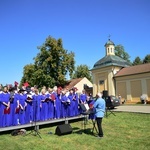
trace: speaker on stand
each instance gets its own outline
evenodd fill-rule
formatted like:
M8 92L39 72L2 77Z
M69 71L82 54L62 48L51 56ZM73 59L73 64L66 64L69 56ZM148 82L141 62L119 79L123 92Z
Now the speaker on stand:
M109 91L105 90L103 92L103 97L106 98L108 97L108 92Z

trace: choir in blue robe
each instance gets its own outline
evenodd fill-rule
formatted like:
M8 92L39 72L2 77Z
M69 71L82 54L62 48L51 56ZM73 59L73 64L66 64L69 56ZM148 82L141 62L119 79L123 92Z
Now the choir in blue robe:
M33 94L31 99L29 101L28 97L29 93L25 94L24 95L24 90L20 89L18 93L13 93L14 95L12 96L12 93L4 93L5 92L0 93L0 127L5 127L10 126L21 125L29 123L32 121L43 121L51 119L56 119L70 117L80 115L79 107L79 103L86 103L87 98L87 94L83 93L79 96L78 95L75 91L71 91L69 95L64 92L65 91L55 92L45 94L47 90L45 90L43 94L36 93ZM4 113L4 109L8 107L4 105L4 101L10 108L10 111L6 113L6 110ZM52 93L54 95L51 97ZM13 98L11 100L10 97L12 97ZM30 96L31 98L31 93Z

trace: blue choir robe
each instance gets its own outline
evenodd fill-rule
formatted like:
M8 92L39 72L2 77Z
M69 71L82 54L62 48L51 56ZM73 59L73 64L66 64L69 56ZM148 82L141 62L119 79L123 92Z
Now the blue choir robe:
M80 99L80 103L86 103L87 97L87 95L82 93L79 98Z
M22 124L21 125L25 124L25 108L26 104L25 99L26 101L26 95L21 93L21 94L18 95L19 103L20 107L19 114L19 120L18 124Z
M32 95L30 93L26 93L28 94L25 94L26 98L26 101L25 99L27 106L26 104L25 115L25 122L26 124L31 122L33 119L33 110L32 99Z
M68 104L68 116L71 117L75 116L75 101L73 99L75 98L73 94L70 93L68 96L68 98L70 102Z
M18 125L19 115L19 108L20 110L19 105L19 96L18 98L19 94L17 93L15 93L13 99L10 103L10 106L11 110L10 108L11 112L11 125L13 126Z
M41 95L37 94L34 94L33 97L33 103L32 101L33 107L33 121L40 121L40 111L41 99Z
M59 119L60 117L61 119L61 101L60 97L61 99L60 94L55 93L56 95L56 101L55 114L55 118Z
M74 93L74 97L73 101L75 101L75 116L78 116L80 114L79 109L79 98L77 93Z
M2 116L1 123L2 121L2 127L6 127L10 125L10 111L8 112L9 111L5 111L7 107L8 106L3 105L5 104L1 104ZM4 91L1 95L1 101L2 103L5 102L7 104L11 103L9 102L10 96L10 94L8 93L4 93Z
M3 112L2 107L3 103L2 105L2 97L1 99L2 94L0 92L0 127L2 127L2 116Z
M53 119L54 117L54 103L55 103L51 96L52 96L52 93L48 93L49 100L48 107L48 117L49 119Z
M61 113L63 119L64 118L68 117L67 114L68 116L68 111L67 113L68 109L67 110L68 106L67 101L68 100L67 96L64 94L62 94L61 98L61 102L62 106L61 104L62 115Z
M41 97L41 112L40 117L42 121L44 121L48 119L48 115L47 117L48 111L48 105L46 99L48 98L48 94L42 94Z
M55 98L54 103L54 119L59 119L61 115L60 109L61 105L60 107L61 103L61 102L56 92L51 93L54 94Z

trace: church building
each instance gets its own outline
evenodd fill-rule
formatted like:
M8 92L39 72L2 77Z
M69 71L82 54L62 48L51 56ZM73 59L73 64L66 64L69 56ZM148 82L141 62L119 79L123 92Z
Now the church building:
M93 78L93 96L95 96L97 92L99 92L108 91L108 95L113 95L117 96L120 94L122 98L122 100L126 100L126 101L135 103L140 102L140 97L143 93L147 95L147 100L149 100L150 102L150 63L134 66L133 67L130 63L123 59L115 55L115 45L110 39L106 42L105 47L106 55L102 58L96 62L91 70Z

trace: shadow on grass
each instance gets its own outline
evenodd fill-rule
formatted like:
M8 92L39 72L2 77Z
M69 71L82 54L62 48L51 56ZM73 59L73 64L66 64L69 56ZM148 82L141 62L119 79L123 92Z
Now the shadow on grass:
M96 136L96 134L90 129L92 128L88 128L86 129L82 129L75 131L72 132L75 134L83 134L83 133L87 135Z

